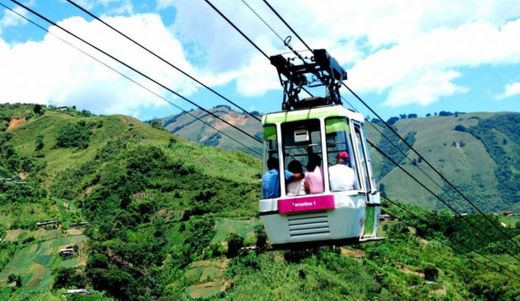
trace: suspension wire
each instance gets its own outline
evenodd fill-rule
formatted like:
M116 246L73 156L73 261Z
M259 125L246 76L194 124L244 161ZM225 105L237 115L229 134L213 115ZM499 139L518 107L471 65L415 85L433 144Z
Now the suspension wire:
M242 31L226 16L216 7L208 0L204 0L207 4L225 20L230 25L244 38L255 48L265 57L270 61L270 57L263 51L260 48L257 44L256 44ZM306 89L302 87L302 90L312 97L314 96L311 92Z
M351 94L357 99L374 114L375 114L377 118L383 122L387 128L391 130L401 141L405 143L410 150L411 150L420 158L444 181L466 201L482 215L494 228L498 229L501 234L512 244L518 249L520 248L506 232L502 229L494 224L490 218L477 206L469 199L453 184L444 176L424 157L390 125L382 119L380 115L375 112L370 106L349 87L344 83L342 83L344 87L346 87Z
M508 248L503 246L503 245L493 241L487 234L473 223L466 219L464 219L462 214L434 192L405 169L397 162L373 143L367 139L367 143L380 153L388 160L392 163L412 179L423 188L444 204L447 207L455 213L459 217L465 222L484 236L497 246L501 247L505 252L510 254L513 258L520 262L520 260L513 254L511 252Z
M265 25L285 44L285 40L273 29L273 27L268 24L253 8L248 4L246 0L241 0L243 4L247 6L251 12L255 14L257 18L259 18L262 22Z
M81 49L73 44L50 31L34 21L19 13L0 2L0 5L7 9L21 18L22 18L44 31L48 33L61 41L71 47L106 67L116 73L157 97L161 99L184 113L189 115L202 123L218 132L261 157L261 154L256 150L244 144L237 139L218 129L209 123L203 120L202 117L199 117L184 109L168 99L147 87L118 70L85 51Z
M217 8L208 0L204 0L206 3L212 7L214 11L215 11L223 18L238 32L254 47L266 58L270 60L269 56L257 45L246 35L229 19Z
M312 52L313 51L298 34L284 19L269 3L268 1L264 0L262 1L270 8L273 13L275 13L278 18L292 31L295 35L304 45L308 50Z
M382 130L377 127L377 126L370 122L368 122L372 127L374 129L387 141L396 149L406 158L411 162L413 163L413 160L391 140L388 136L384 134ZM435 180L422 168L420 166L416 166L429 180L442 190L444 190L444 188ZM496 244L497 244L497 239L492 239L491 241ZM353 109L357 110L354 106ZM386 196L385 199L387 199Z
M504 268L509 271L513 272L509 266L505 266L486 256L485 255L475 251L470 251L482 257L488 261L494 263L497 267L492 266L485 261L479 262L468 256L469 251L464 251L439 239L433 238L432 239L454 250L459 253L466 255L469 260L479 264L483 264L493 269L499 268ZM418 219L423 223L430 226L430 222L424 218L416 214L398 202L390 199L384 196L385 200L392 204L396 206L403 211L409 214ZM496 270L500 272L500 269ZM384 209L389 211L386 208Z
M261 119L256 116L252 114L236 103L202 82L179 67L175 65L169 61L160 56L156 53L119 30L107 22L103 20L93 13L87 9L71 0L65 0L69 3L90 16L103 24L127 39L147 52L176 70L197 83L205 88L209 90L216 95L227 102L233 105L237 108L241 110L246 114L261 122Z
M453 184L445 177L425 158L420 154L392 127L385 121L364 101L349 87L343 82L341 83L346 89L366 107L378 118L401 140L415 153L437 174L455 191L467 202L482 215L483 215L485 219L505 237L506 237L509 242L515 246L515 248L520 250L520 246L517 245L513 240L504 230L496 226L488 216L477 206L468 198ZM283 18L268 2L267 0L262 0L279 18L298 38L311 52L312 50L297 33Z
M93 48L114 60L126 67L137 73L147 79L160 86L164 89L193 105L199 109L205 112L218 119L249 137L257 142L262 143L262 141L252 135L223 119L184 96L151 77L143 72L103 50L82 38L61 26L44 16L39 13L16 0L10 0L50 24L58 28Z
M374 129L387 141L405 157L407 160L413 164L413 160L391 140L388 136L384 134L382 130L377 127L377 126L370 122L369 123L372 127ZM443 187L419 166L416 166L418 170L419 170L432 182L443 191Z
M388 136L384 134L382 130L373 123L369 121L366 122L375 130L387 141L396 149L406 158L413 164L413 160L391 140ZM442 190L444 190L442 186L428 174L424 171L424 169L419 166L416 166L426 177L438 187ZM341 95L342 100L347 102L354 110L359 111L358 109L349 102L342 96Z

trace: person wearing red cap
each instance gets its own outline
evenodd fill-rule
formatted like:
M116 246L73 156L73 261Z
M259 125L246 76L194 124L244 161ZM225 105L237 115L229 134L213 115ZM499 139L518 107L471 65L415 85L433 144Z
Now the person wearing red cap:
M331 191L343 191L350 190L354 189L355 183L355 174L353 169L348 166L349 158L349 154L345 151L340 151L337 156L336 165L329 167L329 177L330 187Z

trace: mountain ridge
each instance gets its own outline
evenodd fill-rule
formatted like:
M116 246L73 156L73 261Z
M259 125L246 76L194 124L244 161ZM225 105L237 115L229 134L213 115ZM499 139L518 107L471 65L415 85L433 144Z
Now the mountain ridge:
M403 115L415 117L391 121L395 130L403 137L439 171L471 199L476 199L476 203L487 211L494 212L509 210L520 211L520 198L516 187L507 188L499 183L500 174L509 173L508 185L513 186L514 179L520 181L516 172L504 162L519 162L514 151L500 151L501 145L493 145L493 139L499 136L508 141L508 148L517 149L519 145L515 130L506 126L508 117L515 121L519 117L520 113L504 112L490 113L486 112L468 113L456 113L442 112L441 116L417 117L413 114ZM451 188L414 153L410 150L379 122L373 122L365 126L366 137L390 154L414 175L426 183L436 193L451 200L456 207L470 211L475 210L465 205ZM441 208L435 198L419 187L397 168L389 162L385 162L380 154L371 149L371 154L378 182L389 197L412 203L417 203L430 208ZM173 117L161 118L164 128L170 132L192 141L227 149L249 151L229 139L225 139L214 130L205 126L193 118L180 114ZM224 118L231 116L242 116L245 125L237 124L240 128L257 137L262 138L260 123L244 114L237 112L226 106L219 106L212 109L215 114L220 114ZM495 129L494 135L478 135L482 130L479 124L487 124L488 129ZM239 140L252 148L261 151L261 146L248 138ZM191 113L211 124L215 121L195 109ZM401 150L407 154L409 160L395 150L392 144L400 145ZM228 128L226 133L240 139L242 135ZM391 144L383 138L379 131L391 139ZM507 129L506 135L499 130ZM426 177L420 169L426 170ZM202 137L214 137L211 140ZM372 127L379 127L378 132ZM434 178L434 183L428 178Z

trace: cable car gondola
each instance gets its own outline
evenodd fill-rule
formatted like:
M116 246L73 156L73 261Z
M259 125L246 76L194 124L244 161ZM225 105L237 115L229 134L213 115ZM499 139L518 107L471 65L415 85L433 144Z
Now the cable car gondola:
M264 140L264 175L262 179L262 198L259 203L259 212L271 244L276 248L331 244L337 245L383 239L377 236L380 209L380 197L372 171L370 156L367 148L363 130L364 117L359 113L350 110L342 106L339 87L347 75L343 68L324 49L313 50L311 58L299 55L295 58L287 58L282 55L271 56L271 62L277 69L284 92L282 111L265 114L262 119ZM311 97L300 99L298 94L306 87L312 87L323 86L327 89L325 97ZM300 65L294 62L301 61Z

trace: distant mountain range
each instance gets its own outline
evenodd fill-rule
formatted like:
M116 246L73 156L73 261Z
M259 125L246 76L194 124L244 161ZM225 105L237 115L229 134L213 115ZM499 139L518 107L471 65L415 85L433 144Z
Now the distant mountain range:
M393 127L423 156L473 202L487 211L492 212L507 210L520 211L520 130L517 126L520 122L520 113L453 113L443 112L442 116L432 116L418 119L414 114L403 115L399 118L392 118ZM474 210L414 153L379 122L366 124L367 138L375 143L441 197L463 211L470 211ZM375 172L381 189L388 197L432 208L445 208L437 199L417 184L401 171L375 151L371 150ZM172 133L192 141L231 150L252 152L186 113L160 118L165 129ZM227 106L216 106L211 112L258 138L262 138L260 122L249 116L233 110ZM201 110L194 110L189 113L198 117L251 148L261 151L262 145ZM391 145L396 145L407 154L409 160ZM388 142L374 127L382 131L393 143Z

